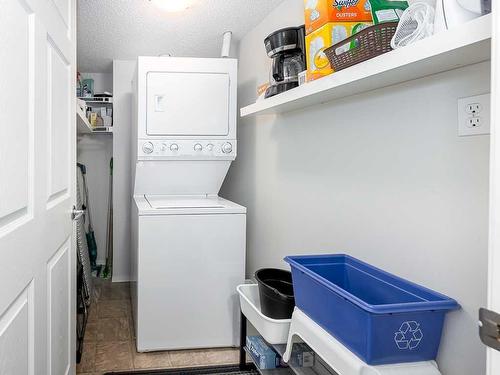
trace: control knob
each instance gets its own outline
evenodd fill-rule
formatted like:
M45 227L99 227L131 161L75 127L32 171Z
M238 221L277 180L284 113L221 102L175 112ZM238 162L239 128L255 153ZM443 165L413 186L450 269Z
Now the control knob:
M198 151L202 151L203 148L201 144L198 143L194 145L194 150L200 152Z
M223 153L228 154L232 152L232 147L231 143L226 142L226 143L223 144L221 148Z
M154 148L154 146L152 142L145 142L142 147L142 149L145 154L151 154L153 152Z
M171 143L170 150L173 152L175 152L179 150L179 146L175 143L173 143L172 145Z

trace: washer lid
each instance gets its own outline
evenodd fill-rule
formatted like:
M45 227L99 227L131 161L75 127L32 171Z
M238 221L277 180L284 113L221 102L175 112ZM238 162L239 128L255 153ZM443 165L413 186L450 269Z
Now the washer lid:
M246 208L235 203L214 195L207 196L205 195L135 195L134 199L139 215L183 215L187 214L191 215L216 214L246 214Z
M223 208L226 206L220 203L219 197L214 198L191 196L173 196L151 195L146 195L145 197L148 202L153 209L173 209L196 208Z

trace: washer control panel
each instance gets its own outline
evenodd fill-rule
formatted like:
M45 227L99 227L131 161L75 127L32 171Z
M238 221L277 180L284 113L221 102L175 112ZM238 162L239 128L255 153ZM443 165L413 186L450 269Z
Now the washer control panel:
M162 158L175 159L184 157L190 159L208 158L210 159L214 158L233 159L236 154L236 140L224 140L220 141L214 140L188 140L140 140L138 146L138 156L148 158Z

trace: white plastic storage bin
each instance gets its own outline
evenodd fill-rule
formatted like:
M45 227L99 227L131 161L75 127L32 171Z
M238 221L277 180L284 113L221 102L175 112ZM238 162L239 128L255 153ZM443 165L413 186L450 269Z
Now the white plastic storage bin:
M241 311L255 328L269 344L283 344L287 342L291 319L273 319L266 316L261 312L258 284L244 284L237 287L240 298Z

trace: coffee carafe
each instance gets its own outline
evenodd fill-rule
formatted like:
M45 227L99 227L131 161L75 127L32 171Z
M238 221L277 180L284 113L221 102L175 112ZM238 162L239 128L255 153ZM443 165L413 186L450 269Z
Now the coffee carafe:
M269 79L270 85L266 91L265 98L273 96L298 86L299 78L299 73L306 69L305 48L305 29L303 25L299 27L290 27L276 31L268 36L264 41L268 56L272 58L272 65Z

